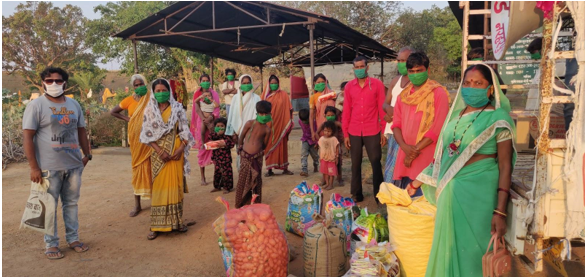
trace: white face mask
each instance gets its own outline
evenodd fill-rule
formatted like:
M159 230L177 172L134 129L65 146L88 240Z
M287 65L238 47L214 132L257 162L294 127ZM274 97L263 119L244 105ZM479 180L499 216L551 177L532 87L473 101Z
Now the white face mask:
M53 97L57 97L61 96L64 92L63 88L64 84L59 85L55 82L52 82L54 83L50 85L44 84L45 86L45 91L49 96Z

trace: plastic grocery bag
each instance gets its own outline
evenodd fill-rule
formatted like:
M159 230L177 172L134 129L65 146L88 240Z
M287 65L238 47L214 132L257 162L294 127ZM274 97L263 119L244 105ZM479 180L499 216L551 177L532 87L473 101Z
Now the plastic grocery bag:
M326 220L320 215L314 214L314 219L317 223L306 231L304 238L303 259L304 257L304 276L309 277L338 277L343 275L348 269L348 254L346 246L346 235L344 231L330 220Z
M332 222L338 226L343 229L346 235L347 246L347 250L350 251L350 240L352 228L352 225L354 221L352 209L355 205L355 202L350 198L346 198L337 193L331 195L330 200L326 203L325 208L325 215L327 220L332 220Z
M395 253L399 259L402 267L408 277L425 276L428 260L432 245L436 207L430 204L423 196L412 200L407 191L397 187L390 183L382 183L380 190L377 196L380 202L387 205L388 215L389 236L392 245L396 247Z
M370 242L375 236L374 221L375 223L376 214L369 214L366 207L365 209L361 209L360 214L355 220L352 226L352 234L358 237L359 241L366 243Z
M288 270L289 252L285 234L280 228L269 206L265 204L254 204L257 195L253 195L252 204L236 209L229 210L229 203L224 199L218 196L217 201L225 205L227 211L213 223L214 230L219 237L219 242L227 277L247 276L287 276Z
M400 277L400 269L399 262L396 256L393 252L394 248L389 242L385 242L377 243L374 239L369 243L357 242L357 248L350 261L351 265L350 270L342 277Z
M313 214L321 214L322 202L322 197L323 197L321 188L316 183L310 188L305 181L303 181L291 191L289 201L286 219L285 230L303 237L306 230L315 224L315 222L312 218Z
M25 207L24 213L21 222L20 228L28 228L49 235L54 235L55 229L55 211L56 213L55 204L55 198L47 192L50 185L47 177L43 177L41 183L31 182L31 191Z

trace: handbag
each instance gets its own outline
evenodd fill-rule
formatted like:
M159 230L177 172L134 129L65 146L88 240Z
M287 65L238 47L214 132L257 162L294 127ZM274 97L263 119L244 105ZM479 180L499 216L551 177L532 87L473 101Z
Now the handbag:
M486 252L482 259L483 277L495 277L502 276L507 273L511 271L511 254L506 248L504 237L497 239L495 233L490 241ZM492 244L494 243L493 251L491 252L489 251Z

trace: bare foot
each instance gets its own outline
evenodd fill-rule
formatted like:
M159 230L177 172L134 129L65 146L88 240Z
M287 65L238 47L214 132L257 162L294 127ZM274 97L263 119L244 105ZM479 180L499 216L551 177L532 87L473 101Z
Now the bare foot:
M129 215L131 217L135 217L140 213L141 209L141 207L135 207L134 210L131 211Z
M201 182L201 186L207 186L208 184L205 179L202 179Z
M233 190L225 190L224 189L223 194L228 194Z
M209 192L212 193L220 191L220 189L214 188L214 189Z
M324 189L322 190L327 190L328 191L334 189L334 188L333 184L331 184L322 188Z

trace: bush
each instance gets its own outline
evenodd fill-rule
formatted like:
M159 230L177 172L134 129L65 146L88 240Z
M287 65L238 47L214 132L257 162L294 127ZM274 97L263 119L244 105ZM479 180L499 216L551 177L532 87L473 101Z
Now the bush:
M90 133L90 137L92 145L109 146L114 146L112 145L120 146L122 141L123 135L123 129L127 129L126 122L110 115L109 111L104 111L94 116L90 116L90 123L89 127Z
M7 165L11 163L24 161L26 158L24 154L23 143L22 117L25 109L24 105L20 107L17 105L3 105L2 108L3 113L2 118L3 122L2 127L2 168L5 169Z

